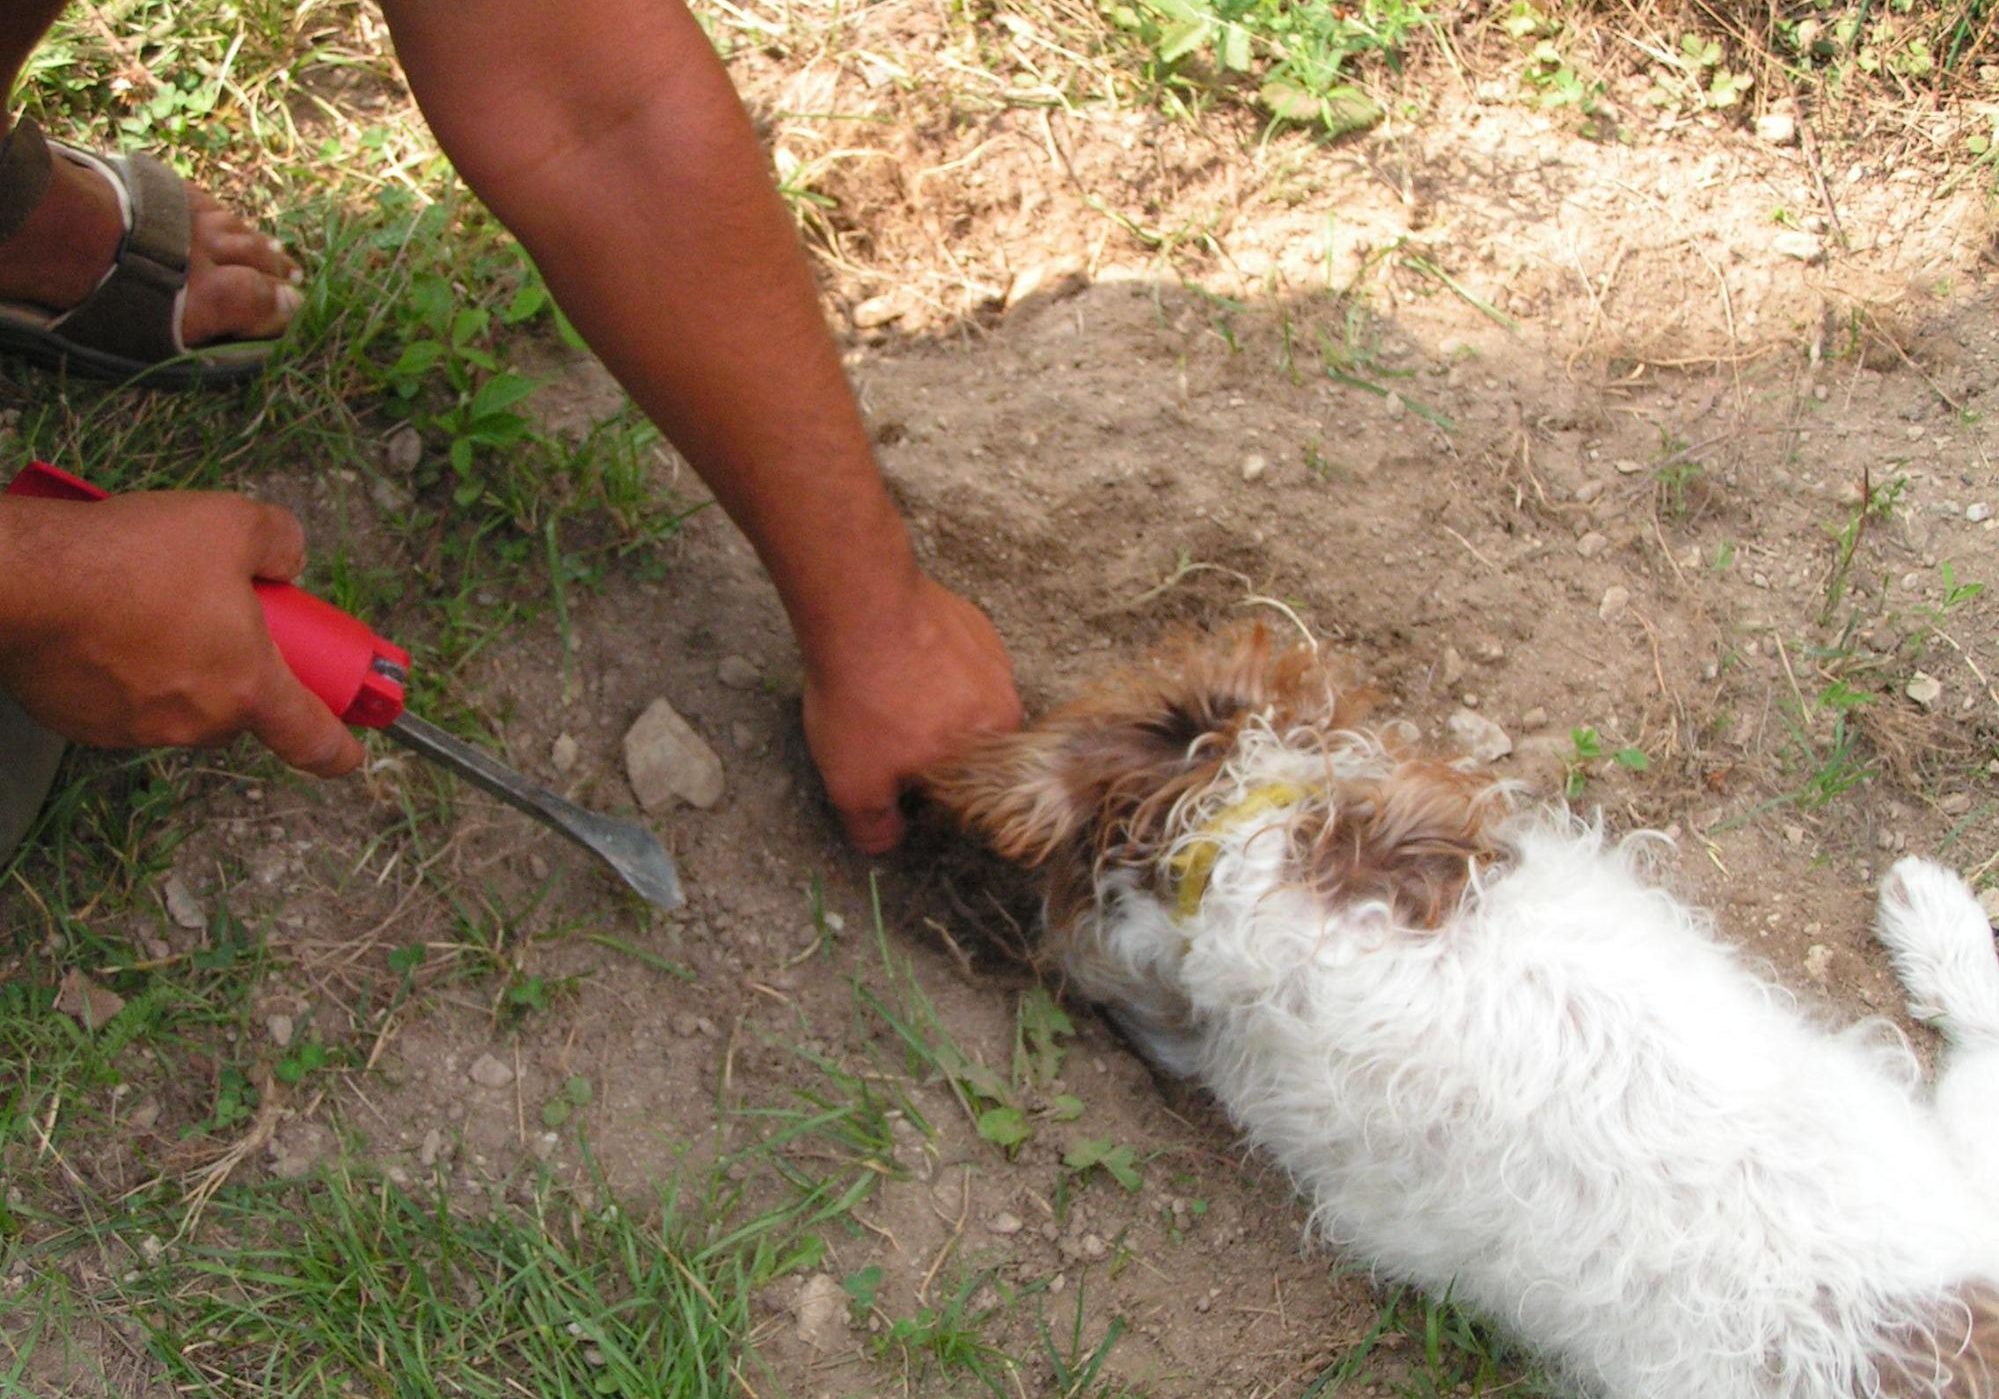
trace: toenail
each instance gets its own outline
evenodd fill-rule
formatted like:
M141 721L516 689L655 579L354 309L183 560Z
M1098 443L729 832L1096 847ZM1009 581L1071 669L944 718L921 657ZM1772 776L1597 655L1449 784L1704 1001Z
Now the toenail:
M293 267L290 271L287 279L290 284L295 287L302 285L305 279L302 268Z
M276 300L278 309L287 316L295 314L302 304L302 294L293 285L282 285L277 289Z
M278 239L274 237L267 237L266 241L269 249L273 254L283 256L285 251L282 242Z

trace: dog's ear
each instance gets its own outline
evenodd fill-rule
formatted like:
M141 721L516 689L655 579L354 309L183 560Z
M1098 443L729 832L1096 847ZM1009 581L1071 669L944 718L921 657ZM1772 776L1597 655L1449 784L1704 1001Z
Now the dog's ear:
M1040 730L982 737L957 756L926 771L920 787L968 828L982 836L1003 857L1029 867L1041 865L1076 832L1083 815L1066 778L1065 750L1070 739L1060 732Z
M1489 778L1429 762L1413 761L1400 764L1387 778L1337 789L1318 830L1305 833L1306 865L1312 884L1329 903L1374 898L1388 903L1411 927L1434 928L1448 915L1462 893L1475 865L1498 854L1493 826L1504 809L1504 799Z

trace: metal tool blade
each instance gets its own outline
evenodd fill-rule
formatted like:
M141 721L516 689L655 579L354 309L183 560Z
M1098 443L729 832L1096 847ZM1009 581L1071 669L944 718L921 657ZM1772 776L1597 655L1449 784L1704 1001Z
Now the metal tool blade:
M475 785L556 830L601 859L636 892L663 910L675 910L684 904L684 897L675 865L656 837L639 824L586 810L537 785L473 747L405 712L387 725L384 731L419 755L446 766Z

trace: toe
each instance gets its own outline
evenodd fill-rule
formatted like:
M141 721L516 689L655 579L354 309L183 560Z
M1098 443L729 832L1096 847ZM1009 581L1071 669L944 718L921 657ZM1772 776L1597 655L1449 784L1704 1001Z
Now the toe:
M206 240L206 261L221 265L230 265L251 268L279 282L297 282L300 270L277 240L253 229L246 229L215 234Z
M303 302L297 288L246 265L230 264L205 268L191 274L183 315L182 340L192 348L222 339L263 339L280 335Z

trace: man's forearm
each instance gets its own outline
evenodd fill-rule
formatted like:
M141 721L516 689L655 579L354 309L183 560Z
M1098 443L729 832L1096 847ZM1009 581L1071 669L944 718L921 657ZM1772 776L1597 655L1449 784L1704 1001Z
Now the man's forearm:
M562 7L517 0L455 0L448 6L391 0L385 5L414 88L445 148L473 187L529 248L565 310L608 366L693 465L765 559L806 650L873 616L919 577L905 530L884 488L791 224L726 72L679 0L588 0Z

